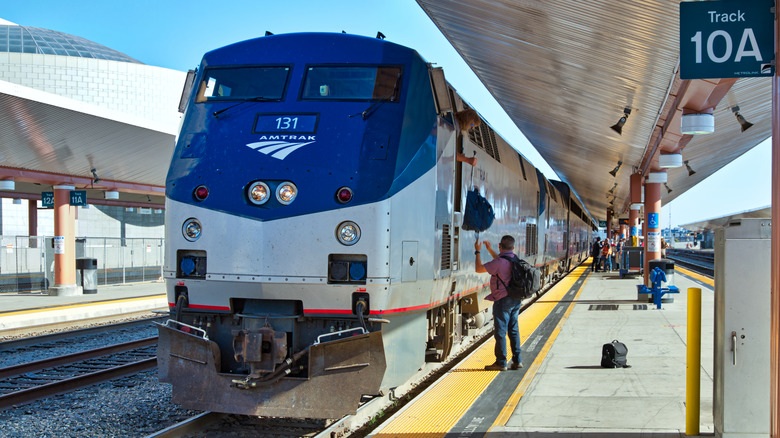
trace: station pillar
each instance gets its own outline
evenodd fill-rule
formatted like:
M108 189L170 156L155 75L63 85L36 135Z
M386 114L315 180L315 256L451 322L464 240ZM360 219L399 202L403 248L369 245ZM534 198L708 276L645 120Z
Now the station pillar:
M629 242L628 246L638 246L639 244L638 240L639 234L639 215L642 204L640 203L634 203L630 205L629 218L629 238L626 240Z
M37 200L31 198L28 202L28 225L29 247L32 248L38 248L38 242L37 238L38 234L37 230L38 226L37 204Z
M661 258L661 242L660 223L661 201L661 184L666 181L666 173L662 172L654 172L649 174L645 184L645 197L644 206L645 210L644 231L645 242L644 257L644 284L650 287L649 278L649 261Z
M630 198L629 227L629 233L628 246L639 246L639 213L644 201L642 194L643 187L642 184L642 175L638 173L633 173L630 177Z
M608 209L606 213L606 221L607 225L606 230L606 237L607 239L611 238L612 234L612 210Z
M70 192L76 188L71 185L58 185L53 187L54 195L54 271L55 284L48 289L49 295L70 296L82 294L82 288L76 285L75 246L75 207L70 205Z

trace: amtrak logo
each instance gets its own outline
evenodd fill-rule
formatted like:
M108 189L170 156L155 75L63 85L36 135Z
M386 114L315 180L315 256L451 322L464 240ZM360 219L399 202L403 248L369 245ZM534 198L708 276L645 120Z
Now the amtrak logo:
M252 149L280 160L284 160L289 154L300 148L311 144L316 141L316 136L310 135L275 135L265 136L259 137L261 141L250 143L246 145Z

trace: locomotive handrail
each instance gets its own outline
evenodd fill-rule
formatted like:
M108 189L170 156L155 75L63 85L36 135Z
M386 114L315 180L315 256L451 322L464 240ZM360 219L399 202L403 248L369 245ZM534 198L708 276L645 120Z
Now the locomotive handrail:
M171 319L168 319L165 323L164 325L169 328L178 329L175 327L171 327L168 323L173 323L180 326L189 328L191 330L202 333L201 337L205 340L209 340L208 336L206 331L200 328Z
M321 342L321 338L329 336L334 336L344 334L350 332L357 331L361 331L360 335L361 334L366 334L369 332L362 327L358 327L354 328L351 328L338 331L319 335L313 345L319 345Z

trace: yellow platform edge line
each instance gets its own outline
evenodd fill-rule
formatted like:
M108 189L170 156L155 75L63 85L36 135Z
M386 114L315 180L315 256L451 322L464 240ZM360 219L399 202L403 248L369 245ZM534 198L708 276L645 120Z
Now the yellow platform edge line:
M371 435L375 438L397 437L402 434L406 437L414 437L418 436L428 438L444 437L461 418L498 374L498 371L486 371L483 366L493 362L495 340L491 338L458 366L449 372L432 387L422 393L415 402L389 419ZM520 328L521 336L529 337L582 274L587 267L581 264L572 273L546 293L543 297L521 314ZM511 358L510 351L507 358Z
M675 265L675 269L688 276L711 286L714 287L714 279L707 277L679 266Z
M34 313L41 313L62 310L84 307L128 302L146 300L151 300L165 298L165 294L156 295L123 299L100 301L93 301L86 303L80 303L67 305L47 307L0 313L0 318L10 316Z
M549 352L568 317L574 308L575 303L587 282L587 276L585 280L578 290L573 300L541 350L516 389L513 393L493 424L488 430L488 434L495 426L505 426L518 404L520 400L530 386L538 370ZM579 272L578 278L587 272L588 267L581 267L576 268L574 272L576 274L578 270L582 268L585 272Z

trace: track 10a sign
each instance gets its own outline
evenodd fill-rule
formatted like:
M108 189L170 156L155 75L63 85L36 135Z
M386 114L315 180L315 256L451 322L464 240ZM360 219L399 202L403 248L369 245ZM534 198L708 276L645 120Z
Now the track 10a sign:
M751 0L747 1L722 0L718 1L684 1L680 3L680 79L732 78L743 77L772 76L774 72L773 62L775 55L773 0Z

